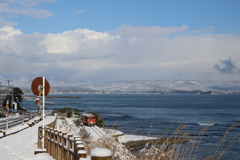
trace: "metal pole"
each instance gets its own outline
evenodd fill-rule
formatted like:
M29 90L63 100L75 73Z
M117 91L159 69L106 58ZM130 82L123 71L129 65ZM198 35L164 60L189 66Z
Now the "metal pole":
M2 105L2 94L1 85L1 81L0 84L0 95L1 107Z
M13 103L14 99L13 94L13 84L12 86L12 104L11 102L12 108L12 117L13 115Z
M0 106L2 114L4 114L2 103L3 99L2 100L2 95L1 82L0 83Z
M42 147L44 150L44 134L45 130L44 126L44 122L45 116L44 118L45 112L44 114L45 108L45 77L43 77L43 94L42 92L43 96L43 121L42 134L43 139L42 140Z
M6 94L10 95L10 92L9 94L10 90L10 82L12 82L12 80L6 80L8 83L8 93ZM8 99L9 101L11 100L9 99Z

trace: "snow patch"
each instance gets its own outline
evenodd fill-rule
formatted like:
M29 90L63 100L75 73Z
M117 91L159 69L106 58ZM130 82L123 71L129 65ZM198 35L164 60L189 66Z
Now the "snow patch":
M105 148L101 148L97 147L91 150L91 156L96 157L108 157L112 155L111 151Z
M136 135L123 135L118 137L118 141L121 143L125 143L129 141L134 141L145 140L158 139L155 137L142 136Z

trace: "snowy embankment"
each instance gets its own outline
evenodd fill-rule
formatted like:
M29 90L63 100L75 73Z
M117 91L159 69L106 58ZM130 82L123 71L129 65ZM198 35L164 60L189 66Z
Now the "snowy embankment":
M34 155L34 151L37 149L38 129L39 126L42 126L42 121L40 121L40 122L31 127L27 127L26 124L22 125L19 125L10 129L5 132L8 134L13 133L18 131L23 130L15 134L12 134L6 137L2 137L0 140L0 151L1 159L6 160L14 159L19 160L53 160L53 158L47 154L45 153ZM45 119L45 124L48 124L52 122L56 117L54 116L47 116Z
M89 133L91 138L95 141L103 137L109 136L118 138L118 142L123 144L128 142L131 141L150 140L157 139L156 137L152 137L135 135L124 134L123 132L116 130L110 129L106 129L100 128L96 126L92 127L85 126L86 131ZM65 118L66 121L59 121L58 119L57 123L56 128L61 130L65 130L68 133L70 133L74 135L79 135L79 127L76 127L75 123L74 125L74 118Z
M134 135L125 135L123 132L110 129L106 129L100 128L96 126L89 127L87 126L77 127L74 123L75 119L73 118L67 118L63 119L59 119L57 122L58 129L63 130L74 135L79 135L84 143L84 147L88 154L87 160L90 160L91 158L89 155L92 149L100 147L101 148L106 148L112 151L112 157L115 159L120 159L131 160L135 159L135 156L128 150L124 144L128 142L133 143L140 141L144 141L146 143L151 140L156 139L155 137L140 136Z
M54 160L49 154L45 153L38 154L34 155L34 151L37 150L38 127L43 125L41 120L40 122L30 127L26 124L17 126L10 129L6 131L7 136L0 139L0 151L1 159L8 160L8 159L27 160ZM149 137L142 136L126 135L122 132L113 130L105 129L100 128L96 126L94 127L90 127L84 126L85 130L89 133L91 141L98 144L104 141L108 137L114 137L119 142L112 141L118 150L114 154L113 156L116 157L122 156L127 157L131 159L130 152L121 144L130 141L137 141L145 139L149 139ZM79 135L82 127L77 127L74 123L74 118L68 118L64 119L58 119L55 128L65 131L69 134ZM45 124L51 123L55 118L55 116L47 116L45 119ZM89 160L91 159L89 155L86 159ZM94 148L100 146L91 146ZM4 136L1 133L0 136Z

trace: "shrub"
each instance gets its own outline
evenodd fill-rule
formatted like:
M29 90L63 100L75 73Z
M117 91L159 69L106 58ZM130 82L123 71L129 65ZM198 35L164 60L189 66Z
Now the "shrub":
M102 117L103 116L101 116L97 113L90 113L93 114L96 118L96 125L101 128L104 128L105 126L104 121Z

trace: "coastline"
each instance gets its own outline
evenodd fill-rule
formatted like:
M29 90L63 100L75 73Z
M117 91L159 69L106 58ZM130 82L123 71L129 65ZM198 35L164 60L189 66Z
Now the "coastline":
M76 96L45 96L45 98L68 98L75 99L79 99L82 97ZM21 96L24 98L36 98L36 96Z
M148 143L156 145L157 144L166 144L164 143L173 144L185 144L192 141L185 138L167 137L152 137L140 135L136 135L126 134L118 130L106 129L108 133L109 131L112 137L114 137L117 142L122 144L127 148L133 149L136 148L141 147L147 144Z

